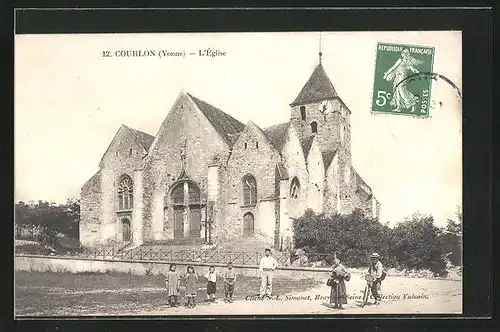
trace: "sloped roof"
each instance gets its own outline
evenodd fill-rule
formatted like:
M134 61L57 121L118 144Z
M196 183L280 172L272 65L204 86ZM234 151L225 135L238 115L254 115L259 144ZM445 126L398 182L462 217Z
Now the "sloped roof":
M322 100L331 98L338 97L338 95L326 73L321 63L315 68L315 69L310 77L294 101L289 105L293 106L299 104L303 104Z
M368 195L372 195L372 191L371 187L366 184L366 183L357 172L354 168L355 167L351 166L351 169L354 174L355 174L358 188L360 188L367 192Z
M311 148L314 137L314 135L312 135L307 137L306 137L301 140L301 144L304 154L305 159L307 159L309 153Z
M189 96L205 116L211 123L219 134L220 134L229 146L233 146L238 137L237 133L238 134L244 130L245 125L221 110L195 97L188 93Z
M151 135L146 133L129 127L124 125L125 128L129 130L134 138L138 144L142 146L146 151L148 151L155 137Z
M101 169L100 169L82 186L81 190L83 191L86 191L88 188L89 187L96 184L100 179L101 173Z
M329 167L333 159L337 152L337 150L328 150L322 152L323 162L324 162L325 170Z
M275 149L281 152L286 140L286 134L288 129L289 123L290 122L285 122L287 123L282 123L271 126L263 129L264 133L268 139Z
M279 178L282 180L285 180L289 178L289 175L287 170L286 167L283 162L279 161L276 166L279 174Z

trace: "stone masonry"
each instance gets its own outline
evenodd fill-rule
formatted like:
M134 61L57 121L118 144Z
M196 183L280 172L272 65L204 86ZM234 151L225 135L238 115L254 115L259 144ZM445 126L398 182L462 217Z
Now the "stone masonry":
M91 246L110 242L142 244L147 243L203 243L209 240L216 243L247 236L264 238L276 246L290 245L292 238L292 222L308 209L321 213L349 213L357 207L367 215L376 219L380 216L380 205L372 191L352 165L350 111L335 90L320 62L295 100L290 105L290 121L262 129L251 120L245 125L219 109L183 91L179 95L155 136L121 125L99 164L99 171L86 182L81 191L82 204L81 209L80 240L83 245Z

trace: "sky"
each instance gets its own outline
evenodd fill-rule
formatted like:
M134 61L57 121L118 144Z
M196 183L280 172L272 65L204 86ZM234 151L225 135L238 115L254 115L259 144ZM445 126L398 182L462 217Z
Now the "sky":
M81 187L98 169L98 163L121 124L155 135L178 95L183 90L221 109L246 124L250 119L261 127L289 121L291 104L318 63L319 32L289 32L285 33L221 33L36 35L15 35L15 201L45 200L63 204L67 198L79 197ZM433 82L431 98L435 106L426 120L403 116L371 114L371 106L377 42L435 46L434 72L445 76L462 89L462 56L461 33L457 31L421 31L416 32L325 32L321 33L322 63L337 92L351 111L352 164L372 189L381 204L381 221L393 224L415 213L432 214L437 225L444 226L448 218L453 218L462 200L462 102L451 86L443 81ZM116 51L155 50L156 57L118 57ZM224 52L226 56L212 57L188 55L207 48ZM186 53L185 57L158 57L160 50ZM103 57L104 51L109 51L112 57Z

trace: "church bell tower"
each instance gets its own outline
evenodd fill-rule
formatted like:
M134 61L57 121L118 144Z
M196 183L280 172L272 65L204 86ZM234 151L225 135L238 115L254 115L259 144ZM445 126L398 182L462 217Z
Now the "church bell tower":
M322 63L321 40L320 41L319 63L318 64L294 101L290 104L291 110L291 121L300 137L301 141L313 135L317 138L323 152L337 150L343 154L343 159L350 165L351 156L350 127L350 111L338 95L334 87L326 73Z

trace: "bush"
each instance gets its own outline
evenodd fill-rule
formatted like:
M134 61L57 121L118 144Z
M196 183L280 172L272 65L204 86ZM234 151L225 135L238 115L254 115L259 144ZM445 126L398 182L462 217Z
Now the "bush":
M378 252L383 258L383 264L387 267L418 269L430 269L435 273L440 274L444 273L445 264L439 244L439 230L433 223L432 217L424 217L416 215L411 219L399 224L393 229L369 217L365 217L359 209L348 215L334 215L316 214L308 209L301 218L295 219L293 224L294 232L294 242L295 248L301 248L306 251L309 262L324 261L331 265L335 252L342 262L351 267L366 267L369 262L369 257L372 252Z

